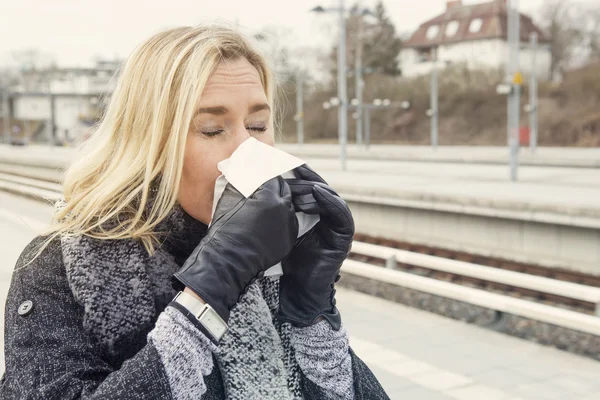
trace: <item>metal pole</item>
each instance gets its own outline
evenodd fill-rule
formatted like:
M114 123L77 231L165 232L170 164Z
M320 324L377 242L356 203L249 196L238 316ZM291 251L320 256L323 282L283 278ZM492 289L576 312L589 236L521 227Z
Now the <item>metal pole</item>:
M50 105L51 109L50 128L51 138L50 138L52 146L56 145L57 141L56 134L56 127L55 112L56 114L55 105L55 96L52 94L50 94Z
M519 5L517 0L510 0L508 13L508 33L510 52L508 69L512 87L513 89L508 97L508 133L510 153L510 178L514 183L517 179L519 142L520 103L520 85L515 81L515 77L519 70L520 27Z
M431 122L431 144L434 151L437 147L438 141L438 81L437 58L437 48L433 46L432 51L432 56L433 64L431 82L431 90L430 107L432 111Z
M82 115L83 115L82 107L83 103L83 98L80 94L86 89L80 91L80 81L76 79L76 85L77 87L75 88L77 95L76 101L77 105L77 109L78 117ZM65 133L65 139L68 145L70 146L70 140L68 130L66 130ZM73 131L77 132L79 127L80 126L77 122L73 128Z
M356 98L358 102L356 112L359 114L356 122L356 141L357 145L362 145L363 139L363 112L362 107L363 89L364 83L362 73L363 30L363 19L362 14L359 14L358 19L357 47L355 56L355 72Z
M303 108L303 76L301 71L297 75L297 96L296 100L297 104L297 139L299 144L304 144L304 126L303 121L304 117Z
M344 172L346 169L347 147L347 108L348 110L347 93L346 64L346 40L345 17L345 13L344 0L339 0L339 8L340 40L338 52L338 95L340 103L338 110L338 132L340 147L341 168Z
M514 111L514 124L513 135L514 139L513 142L514 146L513 155L513 168L514 170L512 176L513 181L517 181L518 179L519 156L520 148L520 134L519 136L521 104L520 106L521 88L521 83L517 83L515 88ZM520 26L520 21L519 0L514 0L514 8L513 13L515 28L514 26L515 34L515 43L514 47L515 55L514 54L515 62L515 70L520 72L520 47L521 43Z
M535 153L537 147L538 133L538 105L537 82L537 49L538 35L534 31L530 36L530 49L532 57L532 61L530 77L531 77L530 86L530 149L532 153Z
M10 95L7 87L2 93L3 95L3 107L4 129L4 144L10 144L10 137L11 133L10 132L11 127L10 126L10 118L9 101Z
M370 145L371 134L370 119L370 111L369 107L364 109L365 113L365 128L366 144L366 148L368 149Z

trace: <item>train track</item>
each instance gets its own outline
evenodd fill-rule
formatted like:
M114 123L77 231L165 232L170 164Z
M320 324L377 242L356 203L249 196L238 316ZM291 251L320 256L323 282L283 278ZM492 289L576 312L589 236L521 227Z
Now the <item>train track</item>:
M355 235L355 241L398 249L449 259L467 262L487 266L504 270L511 271L594 287L600 287L600 276L595 276L559 268L552 268L474 254L394 240L374 237L359 233ZM581 312L587 314L594 314L596 304L542 292L475 278L402 263L396 263L396 268L402 271L430 278L481 289L497 293ZM386 260L379 258L356 254L351 254L350 259L384 267Z

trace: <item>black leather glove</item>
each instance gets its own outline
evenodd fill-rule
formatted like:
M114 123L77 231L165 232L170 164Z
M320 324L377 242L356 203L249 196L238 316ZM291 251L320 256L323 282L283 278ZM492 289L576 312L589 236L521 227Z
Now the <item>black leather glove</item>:
M320 215L320 220L314 228L302 238L300 242L294 249L287 260L283 262L283 275L280 279L280 296L278 318L282 321L291 323L296 326L304 327L313 325L319 317L324 317L336 331L340 329L341 317L336 307L334 282L338 282L341 265L349 254L354 233L354 223L352 215L347 205L320 176L304 165L293 171L299 179L286 179L290 186L296 211Z
M264 271L279 262L290 253L297 239L298 223L295 214L290 188L280 176L266 182L247 199L228 183L217 205L212 223L205 236L178 272L173 275L173 287L178 290L188 287L205 301L227 322L232 308L247 291L250 284L264 275Z

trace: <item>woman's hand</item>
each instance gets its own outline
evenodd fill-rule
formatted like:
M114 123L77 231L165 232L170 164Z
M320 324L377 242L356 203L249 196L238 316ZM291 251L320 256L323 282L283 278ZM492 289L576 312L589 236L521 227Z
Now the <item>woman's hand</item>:
M232 307L236 304L252 282L263 275L265 270L278 263L291 252L297 239L298 225L293 204L290 188L280 176L268 181L247 199L228 183L215 210L215 215L206 235L178 272L174 276L174 287L180 290L185 286L204 300L227 322Z
M341 317L335 305L335 293L334 284L339 278L340 267L349 254L354 233L354 223L352 215L347 205L327 183L316 173L304 165L294 171L298 179L290 179L286 180L290 186L296 211L320 215L320 221L310 232L305 235L294 249L287 260L283 262L283 275L280 279L280 301L278 313L279 319L301 327L313 325L322 318L328 321L335 330L340 329Z

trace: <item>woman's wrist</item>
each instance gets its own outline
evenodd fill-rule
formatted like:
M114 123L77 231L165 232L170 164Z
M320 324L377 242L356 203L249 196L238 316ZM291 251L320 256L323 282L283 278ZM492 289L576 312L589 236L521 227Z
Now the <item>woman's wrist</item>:
M199 296L197 294L187 287L186 287L183 292L187 293L191 295L199 301L203 303L204 304L206 304L206 301L205 301Z

